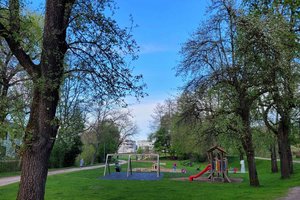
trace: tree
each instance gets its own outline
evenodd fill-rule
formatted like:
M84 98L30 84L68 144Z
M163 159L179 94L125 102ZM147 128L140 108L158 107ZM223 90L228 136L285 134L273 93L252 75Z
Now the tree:
M220 99L218 107L221 108L222 113L231 116L235 123L229 124L231 129L235 130L240 140L247 157L250 185L255 187L259 185L255 161L255 154L251 128L251 111L259 97L270 90L268 86L272 83L268 75L278 69L276 62L285 60L284 53L280 54L281 48L285 43L285 37L282 33L287 34L284 24L282 29L278 28L274 18L260 18L254 15L244 15L242 11L238 12L233 1L224 1L218 0L213 2L212 11L213 15L209 22L201 26L187 43L186 42L181 51L183 59L178 68L178 75L191 78L186 85L186 90L194 91L200 93L204 97L212 93L215 94L215 99Z
M9 48L7 43L2 37L0 40L0 123L3 128L10 126L7 122L7 117L9 114L16 113L16 110L22 112L23 108L15 109L17 104L15 99L24 99L27 105L29 101L26 97L25 91L26 92L32 88L28 87L30 84L30 80L29 78L20 64ZM40 41L37 39L42 36L41 25L42 20L41 17L33 13L28 13L27 17L22 17L23 24L25 29L22 34L26 39L26 42L24 43L24 47L33 58L39 57L39 50ZM35 32L35 36L30 35L26 34L31 32Z
M0 90L0 116L0 120L2 127L8 112L8 101L9 103L8 97L9 87L14 84L13 83L13 78L20 70L20 66L15 66L19 64L17 64L12 54L6 44L4 43L6 43L2 38L1 43L1 63L0 67L1 71Z
M118 126L111 120L107 119L102 121L97 121L92 128L86 131L82 136L83 143L84 143L86 147L88 146L92 146L93 148L92 159L91 157L90 163L93 164L96 162L101 162L106 159L106 154L112 153L116 153L121 135ZM88 147L87 150L89 150ZM87 159L86 162L88 162Z
M186 88L195 90L205 96L212 88L226 88L219 92L226 92L221 97L227 96L229 107L229 113L234 113L242 124L243 129L238 134L247 156L250 186L258 186L259 184L254 157L254 151L250 123L250 115L251 105L255 99L250 95L249 90L253 85L245 75L248 76L248 70L239 61L236 49L237 47L236 41L237 41L238 18L233 1L215 1L212 7L216 9L213 13L217 12L206 25L203 25L183 47L181 52L183 56L183 60L178 69L178 74L185 76L193 73L193 79L188 82Z
M64 138L59 137L57 138L50 156L49 163L49 167L53 168L57 168L74 166L76 158L82 151L82 144L83 146L81 139L79 135L74 135L71 137L67 137L67 140Z
M91 110L94 110L90 114L92 115L90 123L88 130L84 133L83 138L85 145L93 145L94 152L91 160L91 164L97 161L102 161L102 159L105 159L105 154L110 153L115 153L123 142L125 140L131 137L136 134L138 130L136 124L132 120L132 115L129 109L121 108L115 100L107 99L102 99L101 101L89 104ZM113 137L108 137L107 134L111 132ZM115 142L111 141L117 141L115 146ZM108 139L108 141L105 140Z
M160 153L165 153L165 155L170 152L171 148L171 142L170 131L169 131L164 128L160 128L156 133L155 131L154 138L155 139L154 146L155 150Z
M46 0L42 41L39 58L32 58L25 47L26 37L22 35L24 26L20 16L24 15L19 0L1 0L0 36L4 38L12 52L33 82L33 92L29 120L25 132L21 151L22 161L22 169L19 190L17 199L44 199L45 187L48 169L48 161L59 127L59 122L55 116L59 98L60 87L65 72L64 65L64 60L67 53L76 63L66 72L84 81L89 89L88 94L100 99L107 96L113 99L122 99L128 94L134 94L138 96L143 96L142 90L143 86L140 82L141 76L133 76L131 70L126 66L125 55L134 55L136 46L128 30L120 28L114 20L107 15L106 8L114 10L112 2L108 0L103 0L95 2L90 0ZM29 35L35 35L31 31Z
M137 154L143 154L144 152L143 148L142 147L138 147L137 152Z
M299 35L300 31L299 26L300 22L299 9L300 4L299 1L277 1L271 0L262 2L254 0L244 0L245 4L249 7L251 13L254 13L262 17L273 15L279 22L283 21L286 23L281 23L281 26L285 27L285 42L286 46L281 46L280 52L280 57L285 58L274 64L280 65L281 70L278 70L271 76L273 80L273 89L269 94L268 100L273 99L267 107L264 119L267 126L277 137L279 150L280 160L281 178L289 178L291 173L293 173L293 168L292 155L289 136L291 131L292 111L297 106L297 95L299 76L299 61L297 61L299 49ZM273 127L271 120L268 119L268 112L273 108L279 116L279 122Z
M125 140L130 138L138 133L138 128L136 124L133 120L133 117L130 110L124 109L120 110L117 110L113 112L111 117L110 120L114 120L113 121L118 128L119 132L120 132L120 136L118 144L118 149Z
M221 130L214 128L217 120L213 121L210 114L212 110L212 103L211 99L207 98L208 99L203 98L199 101L196 93L183 92L179 98L177 98L177 112L173 115L172 119L171 140L172 149L176 152L176 155L181 157L184 159L193 159L195 158L202 162L204 157L205 159L206 152L210 147L216 144L217 140L217 136L219 132L215 132L214 130Z
M266 120L266 118L264 108L266 106L262 106L262 101L261 99L264 99L264 94L257 103L258 104L256 109L253 109L254 120L253 121L256 125L257 126L253 129L256 134L255 142L256 146L260 149L263 150L267 148L270 154L271 160L271 171L272 173L276 173L280 170L278 170L277 157L277 147L278 141L277 137L273 134L271 132L270 128L268 128L265 124L264 120ZM273 120L278 121L278 115L276 116L277 115L273 113L273 117L275 119ZM265 99L264 103L267 103L266 99Z
M82 104L83 104L82 95L84 90L81 86L80 82L76 81L73 77L65 77L60 93L60 101L59 101L56 115L60 122L60 127L57 136L50 158L50 167L68 167L74 165L76 156L81 153L82 147L82 143L80 140L80 135L84 132L86 119L85 120L86 111Z
M153 120L152 125L151 125L154 130L155 131L148 136L150 140L154 140L154 148L159 152L166 153L170 153L172 157L174 153L171 144L172 121L172 119L176 112L176 101L171 99L166 99L163 105L159 104L155 107L154 112L152 116Z
M15 57L14 57L4 39L0 39L0 104L0 138L10 139L10 143L12 144L12 147L16 147L20 145L19 142L21 140L26 124L26 118L29 105L29 100L28 95L30 92L30 81L22 68Z
M162 104L158 103L154 109L153 112L152 116L151 114L152 120L150 126L154 132L160 129L160 128L164 128L170 130L171 130L172 122L172 117L176 112L177 107L176 105L176 101L172 99L169 98L165 100L166 101ZM152 139L154 133L153 133L149 135L149 138Z
M164 105L159 103L155 106L155 107L153 111L153 112L152 116L151 114L152 120L150 123L150 128L154 131L158 130L162 118L165 113L164 112ZM151 135L148 136L151 138Z

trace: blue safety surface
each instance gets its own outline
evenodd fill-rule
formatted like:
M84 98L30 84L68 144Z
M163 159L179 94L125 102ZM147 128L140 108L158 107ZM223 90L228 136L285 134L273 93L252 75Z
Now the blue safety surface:
M113 173L105 175L107 176L101 177L100 177L101 179L112 180L161 180L163 176L162 172L159 177L157 177L157 173L153 173L147 172L149 173L139 172L135 172L130 175L127 178L127 172L115 172Z

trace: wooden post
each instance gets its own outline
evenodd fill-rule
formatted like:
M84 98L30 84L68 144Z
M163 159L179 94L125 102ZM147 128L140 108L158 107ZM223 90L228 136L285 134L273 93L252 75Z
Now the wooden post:
M220 161L220 171L223 177L224 174L223 171L224 171L223 168L223 152L221 152Z
M107 154L106 159L104 173L104 177L106 174L107 167L108 167L109 175L110 173L108 161L109 154Z
M157 177L161 176L160 175L160 163L159 154L157 154Z
M213 177L214 169L213 168L214 164L213 161L214 163L213 156L213 152L208 153L210 154L211 162L211 169L210 174L208 178L212 179L210 180L213 181Z
M131 159L131 155L128 156L128 162L127 173L127 177L129 176L129 172L131 176L132 174L132 166Z

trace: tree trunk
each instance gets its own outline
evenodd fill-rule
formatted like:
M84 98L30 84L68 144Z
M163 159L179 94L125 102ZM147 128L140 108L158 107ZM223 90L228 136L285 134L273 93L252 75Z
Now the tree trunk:
M289 152L289 148L290 148L288 135L289 131L289 127L287 123L287 121L282 118L279 123L278 132L278 141L280 160L280 165L281 177L282 179L286 179L290 177L290 169Z
M17 200L40 200L44 199L45 187L47 177L48 169L48 161L51 151L47 148L41 146L36 148L34 150L30 149L26 150L22 156L22 162L21 171L22 169L20 185ZM49 147L49 143L45 145Z
M294 173L293 166L293 160L291 148L290 142L288 145L288 154L289 164L290 174L293 174Z
M17 200L44 200L45 187L48 170L48 162L53 145L57 134L58 126L57 122L55 120L55 114L58 101L58 94L59 88L48 90L41 92L40 91L39 87L35 87L31 109L31 115L25 132L25 136L23 142L23 150L21 150L21 154L22 158L21 163L21 178Z
M246 136L244 141L243 142L244 149L246 153L248 166L249 176L250 186L260 186L259 181L257 173L255 159L255 155L253 146L252 141L252 137L250 136Z
M47 175L48 161L57 133L58 127L58 123L55 118L56 110L59 98L59 89L62 81L64 70L64 57L68 47L66 41L66 34L73 5L75 0L46 0L45 16L42 41L40 63L36 64L24 50L20 42L22 38L18 39L20 31L20 0L10 0L9 5L10 29L8 33L0 22L1 36L3 36L8 44L10 49L33 81L33 96L28 124L26 128L22 146L20 153L22 157L22 171L17 200L44 200L45 186Z
M243 150L241 146L238 147L239 154L239 158L240 160L244 160L244 154Z
M270 148L271 156L271 172L273 173L277 173L278 171L277 159L276 150L276 145L274 144L272 144Z
M249 150L247 153L247 158L249 174L250 184L252 186L257 186L261 185L259 183L256 167L255 159L254 155L254 151Z
M29 121L25 133L22 156L22 168L21 179L17 200L44 200L45 186L47 177L49 157L54 144L58 129L58 121L55 117L57 107L59 99L59 93L64 71L63 63L65 54L67 49L65 38L66 38L66 27L65 14L65 2L60 0L46 0L46 11L43 38L43 50L41 56L41 62L38 69L34 67L35 73L32 73L33 87L33 98L31 106L31 111Z
M237 110L237 115L241 117L244 128L244 133L240 133L242 134L241 141L245 152L247 157L249 176L250 186L255 186L255 187L260 185L257 173L255 159L255 154L253 145L251 129L250 124L250 103L243 97L243 93L241 93L240 100L240 106Z

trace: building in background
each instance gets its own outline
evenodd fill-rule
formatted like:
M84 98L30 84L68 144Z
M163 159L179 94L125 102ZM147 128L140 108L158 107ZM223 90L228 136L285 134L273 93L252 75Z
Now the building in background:
M137 147L136 141L132 140L124 140L122 144L120 146L118 150L118 153L136 153Z
M152 141L144 140L140 140L136 142L138 143L137 144L138 148L142 150L144 154L145 153L152 153L154 148L154 145Z

